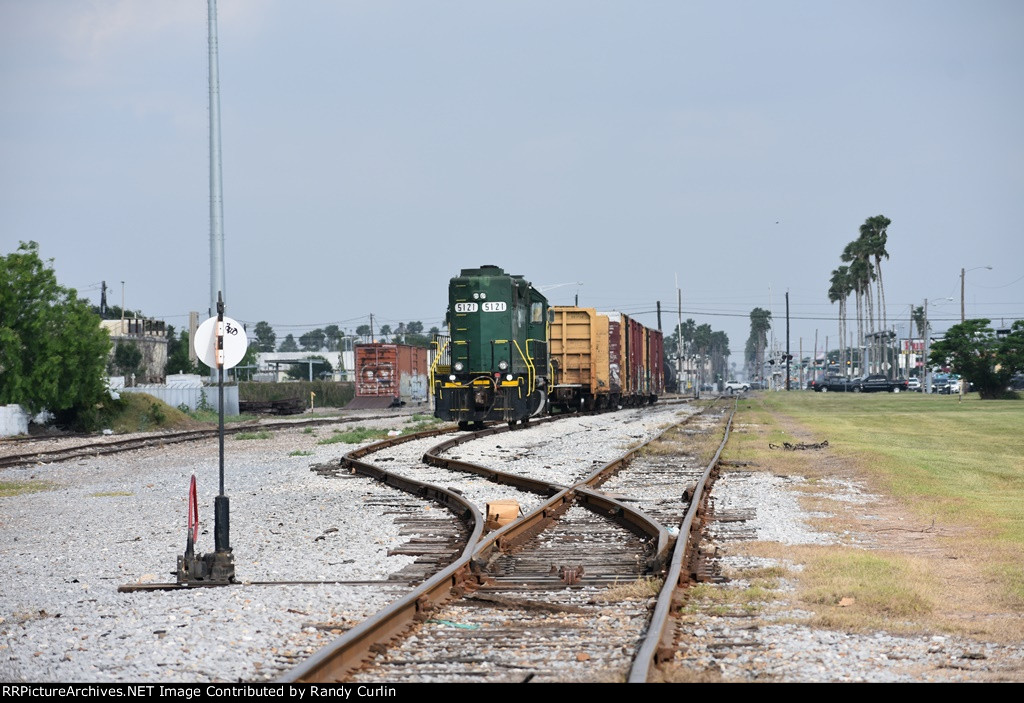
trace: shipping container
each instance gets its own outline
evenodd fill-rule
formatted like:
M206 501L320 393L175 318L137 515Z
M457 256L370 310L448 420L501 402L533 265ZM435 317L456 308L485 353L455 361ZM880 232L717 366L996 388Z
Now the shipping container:
M362 408L385 407L407 403L421 403L427 400L427 363L428 349L398 344L374 343L357 345L355 351L356 394L349 408Z

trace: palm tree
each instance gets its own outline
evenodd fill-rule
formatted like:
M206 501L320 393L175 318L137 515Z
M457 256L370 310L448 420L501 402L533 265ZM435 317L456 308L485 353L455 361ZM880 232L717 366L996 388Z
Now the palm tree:
M856 294L856 302L858 322L858 348L863 343L867 335L874 335L874 314L871 293L871 282L875 277L869 251L864 240L859 239L847 244L841 257L842 261L849 263L849 273L851 277L853 290ZM859 358L862 373L866 371L863 358ZM864 319L865 309L868 317L866 327Z
M887 329L887 318L881 264L882 257L888 259L889 255L886 249L887 237L887 228L892 221L882 215L866 218L865 222L860 228L860 239L864 241L864 248L869 256L874 259L877 276L877 285L880 323L882 332Z
M926 330L925 326L926 324L925 315L923 306L917 306L912 308L912 319L918 331L918 335L923 338L925 336Z
M764 357L764 350L767 344L767 334L771 327L771 312L761 308L754 308L750 314L750 334L747 345L748 349L753 352L752 365L758 379L762 377Z
M724 381L727 374L727 364L726 360L729 356L729 342L727 334L723 331L716 331L711 334L710 342L711 346L712 366L713 373L722 376Z
M840 364L842 369L846 369L846 348L845 344L846 336L847 306L847 300L853 289L852 279L848 266L841 266L832 271L828 296L831 303L839 303L838 325L840 356Z

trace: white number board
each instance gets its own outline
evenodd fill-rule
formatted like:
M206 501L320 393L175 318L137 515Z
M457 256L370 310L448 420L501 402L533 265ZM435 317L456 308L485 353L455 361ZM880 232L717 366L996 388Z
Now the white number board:
M478 308L478 304L474 302L464 302L460 303L455 303L455 313L467 313L476 312Z
M503 312L507 309L506 302L502 301L498 301L496 302L489 302L483 303L481 307L484 312Z
M224 369L232 368L238 364L244 356L248 345L247 335L241 324L225 315L223 319L224 328L223 337L224 360L223 365ZM194 341L194 348L200 360L211 368L217 368L217 317L211 317L205 321L197 328Z

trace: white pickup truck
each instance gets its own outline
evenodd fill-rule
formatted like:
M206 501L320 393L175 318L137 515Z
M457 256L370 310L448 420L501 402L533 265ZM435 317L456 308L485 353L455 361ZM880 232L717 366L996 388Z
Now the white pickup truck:
M745 392L749 390L749 385L748 383L732 380L725 382L724 390L730 393L741 392Z

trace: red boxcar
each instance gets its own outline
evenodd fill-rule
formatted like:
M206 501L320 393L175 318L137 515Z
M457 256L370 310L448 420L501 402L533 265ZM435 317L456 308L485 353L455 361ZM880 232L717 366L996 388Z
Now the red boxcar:
M384 407L412 402L425 402L427 398L427 349L399 344L374 343L357 345L355 349L355 366L356 388L355 398L348 407L353 408Z
M663 336L660 331L648 328L633 318L617 312L604 313L609 319L609 330L610 376L622 402L628 405L652 403L664 392L664 378L663 363L664 359Z

